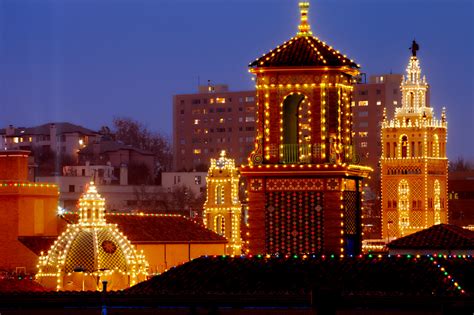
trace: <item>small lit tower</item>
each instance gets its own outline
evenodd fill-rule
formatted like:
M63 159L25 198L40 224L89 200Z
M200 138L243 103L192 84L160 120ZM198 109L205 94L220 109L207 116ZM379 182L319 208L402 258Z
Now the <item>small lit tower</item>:
M81 291L88 290L100 290L102 281L108 281L108 290L119 290L127 288L146 279L148 266L142 253L136 251L127 238L118 230L116 225L107 223L105 217L105 199L100 196L93 182L91 182L79 201L79 220L77 224L68 224L66 231L62 233L54 243L46 255L41 255L38 266L39 270L36 276L38 282L48 288L59 290Z
M249 64L249 71L255 76L257 105L256 124L256 145L249 157L249 164L241 166L241 175L247 179L248 203L248 232L244 236L250 254L289 254L322 253L357 255L361 249L361 219L362 181L370 172L370 168L358 165L352 141L352 120L351 107L353 84L359 72L359 65L349 58L314 35L308 22L309 2L299 2L300 22L296 35Z
M239 177L238 168L235 167L235 160L226 157L225 151L222 151L219 159L211 159L211 165L208 172L207 181L207 199L204 205L204 221L207 228L227 238L228 242L227 250L227 254L240 254L242 244L240 227L241 223L241 211L242 207L239 198Z
M439 121L435 118L433 109L429 104L428 91L429 87L425 77L421 75L420 62L416 55L420 47L414 40L411 48L412 52L406 72L401 84L402 98L402 106L395 109L394 120L387 120L385 114L382 125L381 140L383 147L381 160L382 194L382 237L388 240L416 232L436 224L447 223L447 174L448 160L446 156L447 128L446 114L444 107Z

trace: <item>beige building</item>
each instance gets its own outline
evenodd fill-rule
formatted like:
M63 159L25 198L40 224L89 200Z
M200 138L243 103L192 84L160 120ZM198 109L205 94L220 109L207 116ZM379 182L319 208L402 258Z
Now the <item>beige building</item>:
M206 186L206 180L207 172L163 172L161 175L161 182L163 190L167 192L171 192L175 188L181 186L185 186L189 188L196 196L201 194L205 192Z
M11 125L4 129L0 129L0 146L2 149L17 150L32 150L36 148L45 149L49 149L57 154L68 155L77 159L77 155L78 151L93 142L100 139L99 133L78 125L63 122L61 123L50 123L28 128L22 127L15 127Z
M255 133L255 91L242 91L230 92L227 85L211 85L207 86L199 86L199 93L175 95L173 99L173 135L174 169L178 171L198 169L198 171L207 170L210 158L225 149L230 157L236 160L237 166L247 162L247 157L254 147Z
M420 60L415 56L418 45L414 42L412 47L413 53L406 70L407 74L401 83L402 101L401 107L395 109L394 119L383 118L381 139L382 145L381 169L382 185L382 237L387 240L404 236L441 223L448 223L447 174L448 160L446 156L447 126L446 116L444 108L439 121L435 116L433 108L429 104L427 93L429 86L425 77L421 75Z

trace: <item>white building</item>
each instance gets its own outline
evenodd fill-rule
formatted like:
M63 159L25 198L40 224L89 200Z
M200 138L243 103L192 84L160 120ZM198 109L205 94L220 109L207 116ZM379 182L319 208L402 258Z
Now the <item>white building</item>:
M206 180L207 172L162 172L162 186L165 191L171 192L175 187L182 186L186 186L192 190L197 196L206 190Z

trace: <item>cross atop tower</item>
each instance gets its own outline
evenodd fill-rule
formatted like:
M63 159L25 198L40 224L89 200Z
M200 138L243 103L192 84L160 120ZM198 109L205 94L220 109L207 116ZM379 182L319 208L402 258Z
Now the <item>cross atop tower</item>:
M300 24L298 27L299 30L298 35L301 36L305 36L312 35L310 23L309 25L308 20L309 2L299 2L300 14Z

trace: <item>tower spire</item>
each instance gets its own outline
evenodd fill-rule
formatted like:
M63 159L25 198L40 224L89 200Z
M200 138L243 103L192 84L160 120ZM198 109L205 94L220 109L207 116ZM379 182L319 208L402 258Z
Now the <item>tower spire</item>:
M297 32L298 36L305 36L312 35L310 24L309 25L308 20L309 2L305 2L301 1L300 3L299 1L300 15L300 24L298 27L299 31Z

